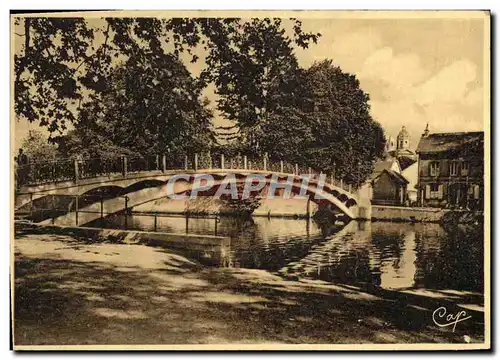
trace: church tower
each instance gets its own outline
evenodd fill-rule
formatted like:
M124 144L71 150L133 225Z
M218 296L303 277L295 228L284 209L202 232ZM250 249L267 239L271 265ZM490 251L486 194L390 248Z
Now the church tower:
M410 136L408 132L405 127L406 126L402 126L402 128L397 137L397 150L404 150L409 149Z

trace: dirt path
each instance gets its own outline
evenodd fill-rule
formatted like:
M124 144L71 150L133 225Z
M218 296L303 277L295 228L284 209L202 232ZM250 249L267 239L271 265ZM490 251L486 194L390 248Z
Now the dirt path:
M438 306L447 306L450 312L456 310L457 299L451 295L435 298L414 294L334 285L319 281L288 281L262 270L203 268L181 256L161 249L139 245L95 244L84 243L81 239L65 235L18 233L15 240L15 329L14 336L16 345L42 344L214 344L237 343L300 343L321 344L344 343L374 343L455 342L464 343L465 335L469 341L483 341L482 312L475 312L473 319L458 324L454 333L451 328L439 328L432 322L432 313ZM466 301L482 301L472 297Z

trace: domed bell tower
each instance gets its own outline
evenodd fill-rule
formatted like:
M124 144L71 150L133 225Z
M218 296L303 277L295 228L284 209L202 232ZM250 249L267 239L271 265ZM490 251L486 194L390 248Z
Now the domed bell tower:
M404 150L409 149L410 137L410 136L407 130L406 130L405 126L402 126L402 128L397 137L397 150Z

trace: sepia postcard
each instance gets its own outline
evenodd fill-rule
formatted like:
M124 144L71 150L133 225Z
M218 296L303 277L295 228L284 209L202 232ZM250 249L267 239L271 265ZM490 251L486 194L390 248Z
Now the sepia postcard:
M12 344L14 350L468 350L491 349L490 216L490 12L484 11L93 11L38 13L11 12L11 276Z

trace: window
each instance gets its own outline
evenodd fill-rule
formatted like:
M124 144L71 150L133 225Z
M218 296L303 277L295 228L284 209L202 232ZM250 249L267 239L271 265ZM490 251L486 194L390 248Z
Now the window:
M465 161L463 163L462 161L461 168L461 174L462 176L466 176L469 175L469 163Z
M429 199L442 199L443 197L443 185L436 183L433 183L426 185L426 198Z
M430 176L438 176L439 174L439 162L431 162L429 166L429 170Z
M450 176L457 176L459 172L459 163L455 161L450 163Z

